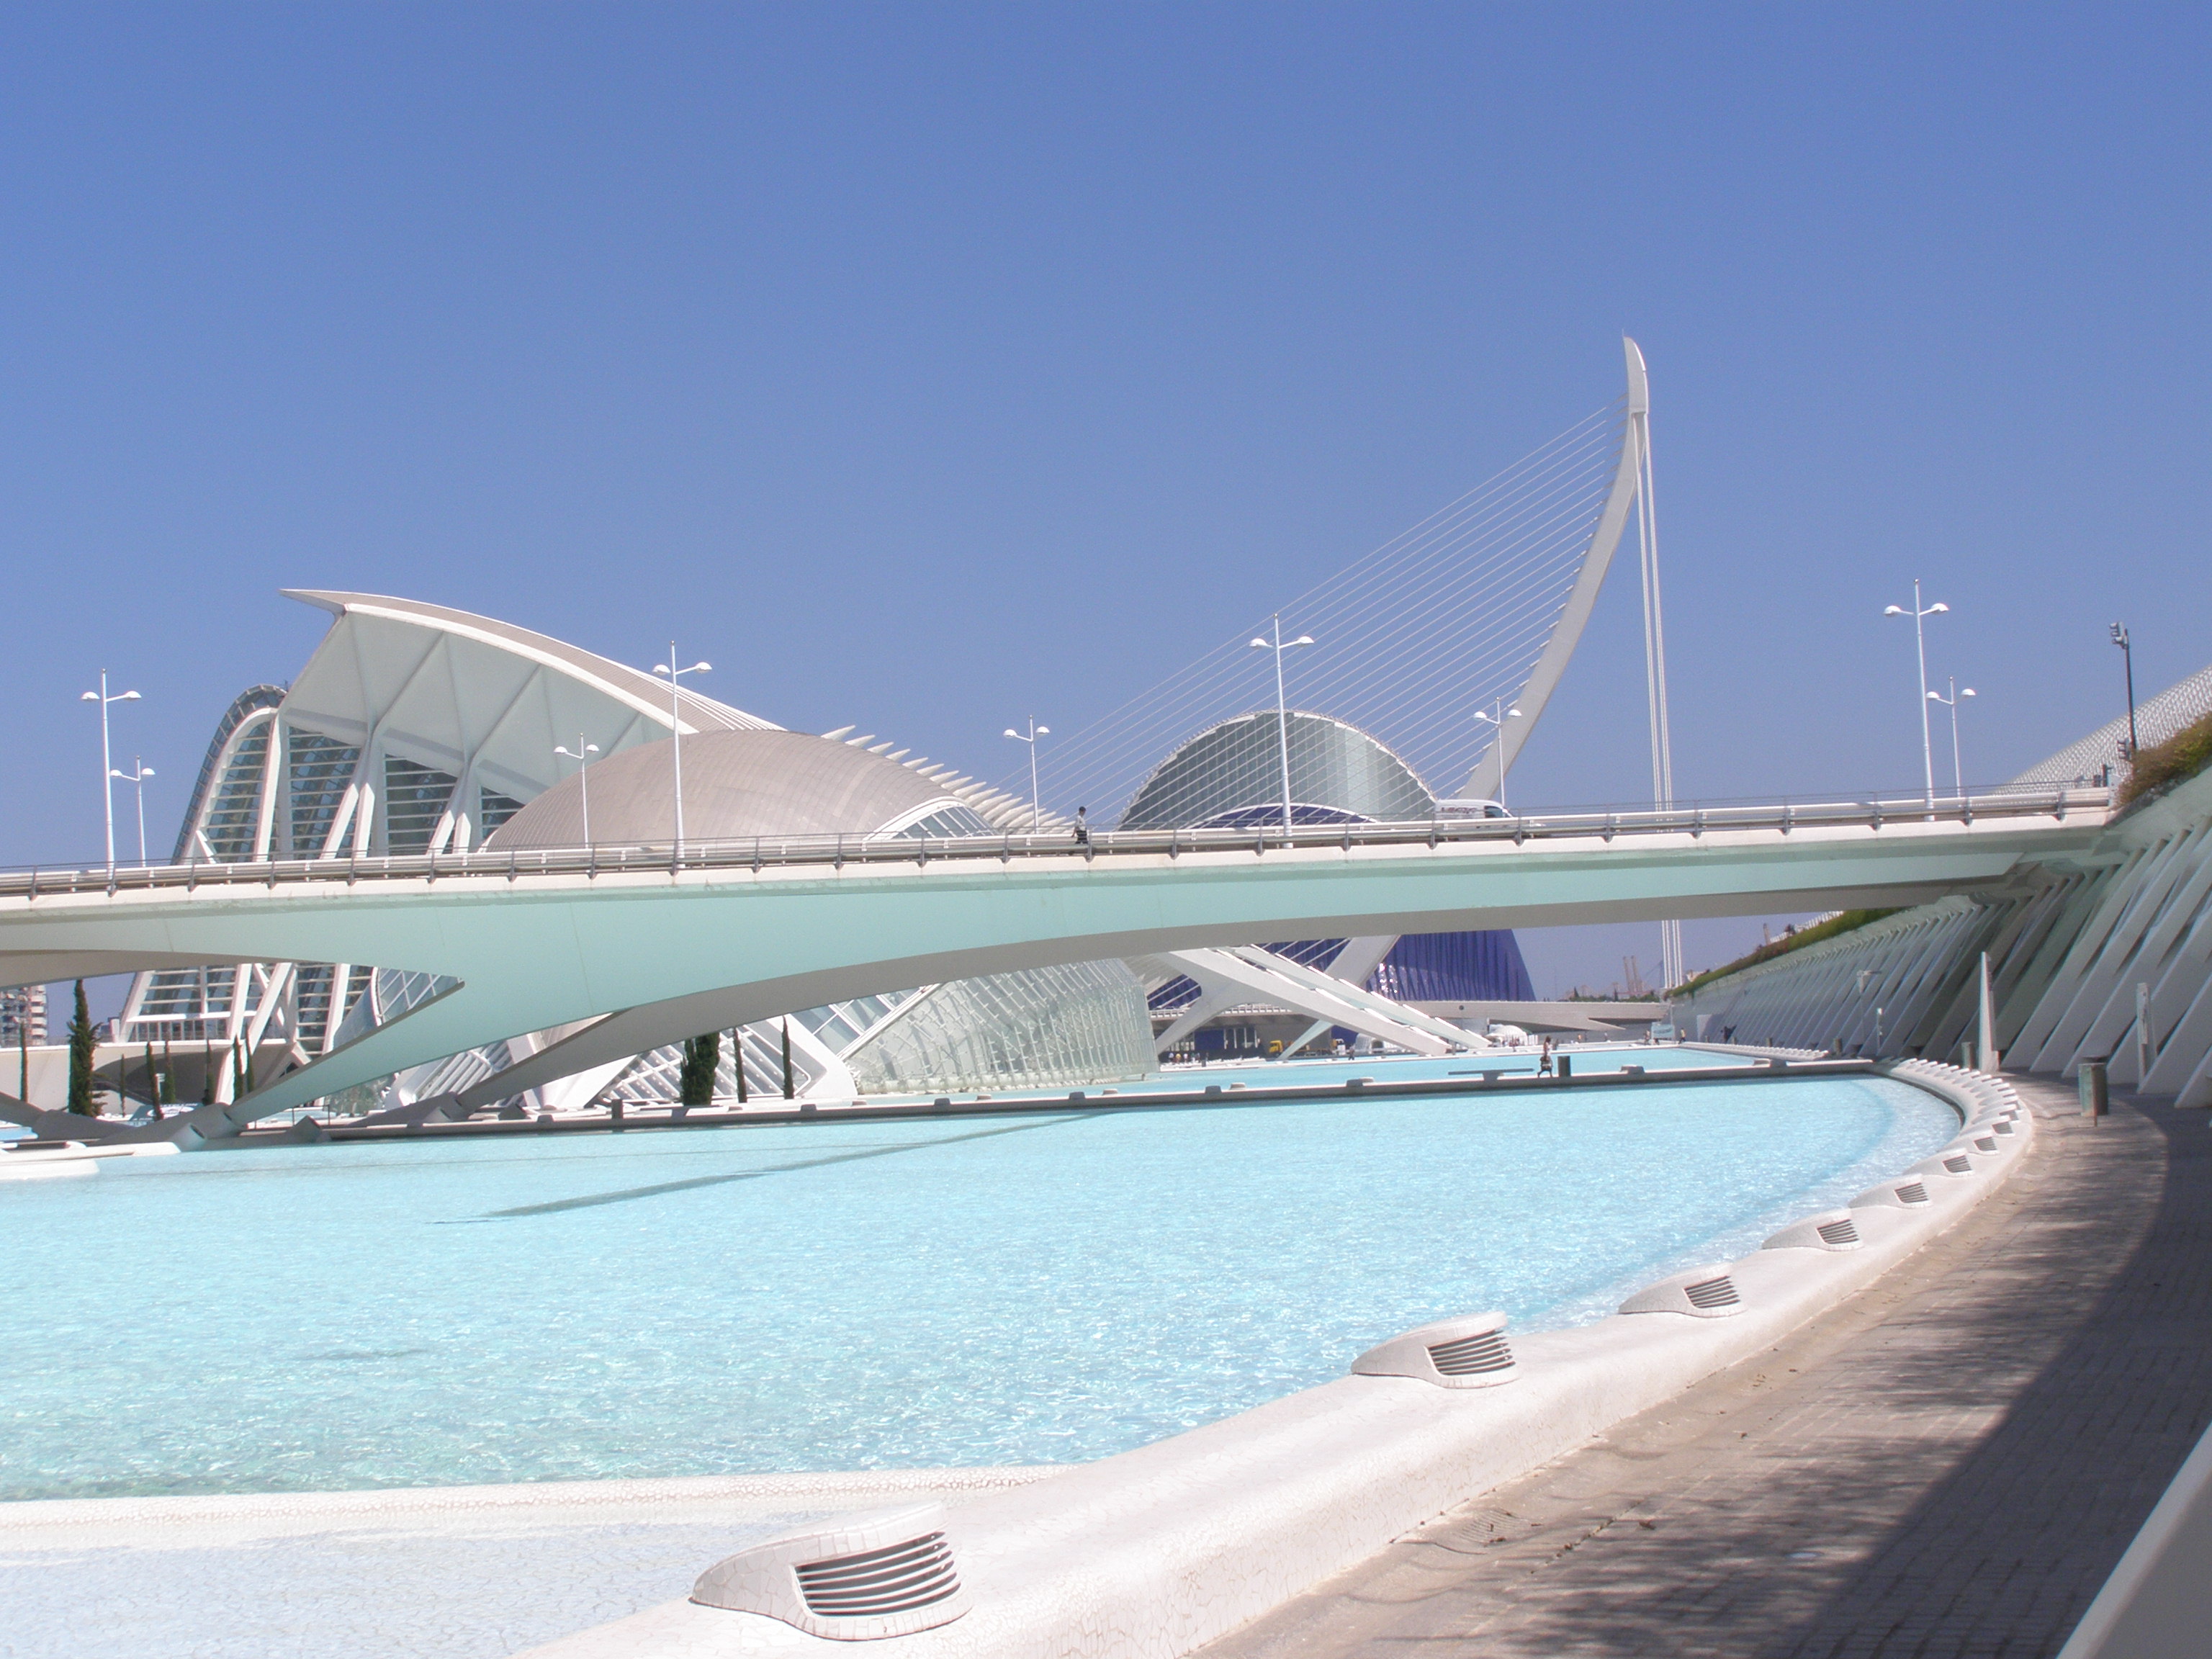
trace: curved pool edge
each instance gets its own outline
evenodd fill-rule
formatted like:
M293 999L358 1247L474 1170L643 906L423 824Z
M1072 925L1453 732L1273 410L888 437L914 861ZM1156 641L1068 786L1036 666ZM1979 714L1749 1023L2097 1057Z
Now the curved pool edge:
M198 1542L254 1540L348 1528L489 1521L538 1525L575 1525L616 1519L645 1523L682 1510L723 1516L750 1510L836 1510L933 1498L950 1501L1033 1483L1065 1472L1068 1465L1011 1465L994 1467L790 1473L356 1489L320 1492L203 1494L15 1500L0 1504L0 1548L171 1543L186 1531Z
M1879 1068L1952 1104L1963 1127L1950 1147L1969 1167L1927 1173L1928 1202L1908 1209L1869 1198L1851 1209L1864 1230L1856 1249L1772 1249L1657 1282L1662 1286L1725 1270L1741 1297L1735 1313L1714 1318L1666 1311L1616 1314L1589 1325L1515 1339L1519 1375L1506 1387L1452 1389L1399 1376L1348 1376L1160 1442L956 1505L945 1527L973 1610L950 1625L871 1643L868 1650L927 1659L1171 1659L1221 1636L1363 1559L1451 1507L1516 1479L1765 1347L1874 1283L1970 1212L2016 1169L2033 1141L2033 1121L2001 1079L1917 1060ZM854 1650L768 1617L674 1601L529 1650L531 1659L724 1659L724 1656Z

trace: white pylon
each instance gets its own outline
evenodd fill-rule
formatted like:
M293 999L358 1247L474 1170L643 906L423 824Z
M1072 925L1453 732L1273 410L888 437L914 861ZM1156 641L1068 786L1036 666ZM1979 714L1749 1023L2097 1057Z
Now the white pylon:
M1635 341L1624 337L1631 386L1628 416L1632 441L1637 447L1637 483L1648 712L1655 806L1663 811L1672 808L1674 799L1662 608L1654 502L1647 368ZM1662 991L1668 990L1683 981L1684 966L1680 921L1670 919L1662 922Z

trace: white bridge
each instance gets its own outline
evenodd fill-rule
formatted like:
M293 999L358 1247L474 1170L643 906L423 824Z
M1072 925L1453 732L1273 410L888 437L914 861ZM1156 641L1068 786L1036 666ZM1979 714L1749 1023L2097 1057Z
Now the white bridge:
M1996 888L2034 866L2094 862L2110 808L2106 791L2057 788L1953 799L1779 804L1267 829L1000 836L915 840L811 837L688 847L484 851L418 857L167 866L144 870L26 871L0 876L0 979L21 982L133 970L276 960L372 962L435 978L434 991L398 1018L255 1091L141 1132L218 1138L257 1118L494 1038L556 1030L567 1034L478 1085L487 1102L702 1031L905 986L1074 962L1263 941L1915 904Z

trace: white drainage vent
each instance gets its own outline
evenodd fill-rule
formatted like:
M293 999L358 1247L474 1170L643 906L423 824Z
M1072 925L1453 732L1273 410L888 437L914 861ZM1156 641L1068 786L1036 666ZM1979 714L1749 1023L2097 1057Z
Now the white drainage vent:
M1741 1297L1724 1263L1674 1276L1641 1291L1620 1306L1622 1314L1670 1312L1700 1317L1725 1317L1741 1310Z
M2015 1124L2008 1118L1999 1120L1991 1126L1994 1135L2010 1137L2016 1133Z
M1808 1249L1844 1252L1859 1248L1863 1240L1849 1210L1835 1210L1814 1216L1783 1230L1764 1242L1763 1249Z
M1932 1200L1925 1182L1917 1176L1910 1176L1867 1190L1850 1200L1852 1209L1891 1208L1911 1208L1926 1205Z
M1956 1176L1965 1176L1972 1173L1974 1167L1971 1158L1962 1153L1951 1153L1942 1157L1941 1166L1947 1174Z
M1349 1368L1356 1375L1413 1377L1441 1387L1458 1389L1492 1387L1512 1381L1518 1375L1517 1364L1504 1334L1508 1316L1496 1311L1431 1323L1395 1337L1361 1354Z
M1998 1149L1997 1143L1993 1136L1978 1137L1973 1143L1975 1149L1985 1154L1995 1153Z
M696 1581L690 1599L702 1605L769 1616L817 1637L843 1640L869 1640L909 1634L951 1622L969 1611L969 1598L958 1577L939 1505L933 1504L860 1514L832 1525L782 1536L739 1552L712 1567Z

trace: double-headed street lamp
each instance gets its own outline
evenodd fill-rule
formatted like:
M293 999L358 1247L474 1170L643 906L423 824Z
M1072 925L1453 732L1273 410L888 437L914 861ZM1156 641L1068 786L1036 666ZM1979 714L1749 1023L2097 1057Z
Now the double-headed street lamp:
M1285 650L1315 645L1316 641L1310 635L1286 641L1281 638L1279 612L1271 617L1271 638L1255 638L1249 641L1250 648L1273 649L1278 696L1279 728L1284 825L1287 839L1293 828L1292 799L1287 738L1287 715L1283 663L1283 654Z
M1028 719L1026 733L1007 727L1004 734L1006 738L1022 741L1028 744L1030 769L1032 773L1033 835L1038 832L1041 826L1041 798L1039 793L1036 738L1050 732L1050 727L1038 725L1032 715Z
M1962 799L1964 794L1959 744L1958 708L1960 699L1976 697L1977 692L1971 687L1961 690L1956 686L1955 678L1946 677L1950 696L1931 690L1926 694L1928 701L1945 705L1949 708L1954 763L1954 793Z
M580 733L578 750L572 750L563 746L556 746L554 751L556 756L572 758L578 762L584 844L588 850L592 844L588 810L587 757L600 752L598 745L585 741Z
M2131 645L2129 631L2124 624L2117 622L2111 624L2110 635L2112 643L2123 651L2125 672L2129 729L2128 759L2132 766L2138 745L2135 695L2133 691Z
M108 694L106 672L100 672L99 690L82 693L80 701L96 702L100 705L106 867L112 878L116 866L112 814L112 781L117 774L112 767L108 714L108 705L116 702L140 700L140 694L135 690L115 695Z
M140 757L134 756L134 772L128 774L111 769L111 779L131 782L136 787L137 827L141 867L147 868L149 863L146 842L143 785L144 781L155 775L155 769L145 766Z
M680 864L683 852L684 830L680 746L680 679L683 675L709 672L712 665L703 660L686 667L678 668L674 641L671 641L668 663L655 665L654 672L667 678L672 690L672 758L674 778L674 860Z
M1923 744L1923 771L1926 804L1932 811L1934 805L1932 744L1927 709L1928 692L1924 647L1924 619L1929 616L1948 612L1948 606L1942 601L1923 608L1920 579L1914 578L1914 605L1910 611L1894 605L1886 607L1884 616L1911 616L1915 622L1920 702L1919 705Z
M1522 711L1517 707L1504 708L1504 698L1494 699L1492 710L1474 710L1474 719L1489 723L1497 732L1495 741L1499 746L1500 763L1498 785L1498 802L1501 808L1504 805L1505 776L1504 757L1502 747L1504 720L1521 717Z

